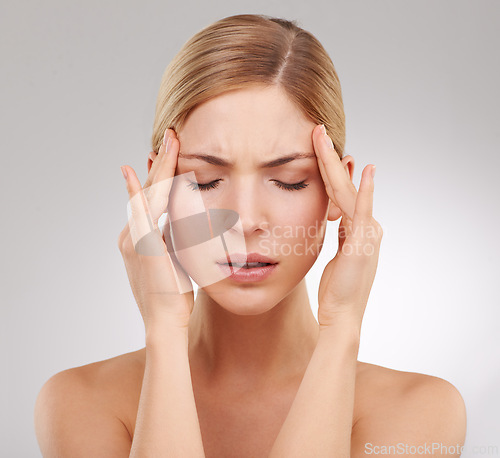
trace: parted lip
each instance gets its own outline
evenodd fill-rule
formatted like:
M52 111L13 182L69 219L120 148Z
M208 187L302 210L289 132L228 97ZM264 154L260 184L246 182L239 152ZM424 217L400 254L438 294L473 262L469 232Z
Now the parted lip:
M232 263L244 263L259 262L264 263L277 264L278 262L268 257L255 252L246 254L237 253L229 254L229 258ZM215 261L219 264L228 264L228 258L225 257Z

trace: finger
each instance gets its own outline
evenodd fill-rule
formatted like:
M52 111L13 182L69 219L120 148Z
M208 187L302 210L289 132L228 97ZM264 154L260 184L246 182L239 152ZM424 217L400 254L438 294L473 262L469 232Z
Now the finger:
M343 215L341 221L340 219L339 230L339 242L337 252L343 251L342 250L342 248L346 239L352 232L352 221Z
M336 202L339 207L348 217L352 219L354 215L356 196L357 192L354 186L347 176L339 158L328 135L323 134L321 127L316 127L313 136L314 149L317 155L322 161L326 177L325 184L329 185L330 191L329 196L332 201Z
M149 187L152 183L155 175L160 167L160 161L161 157L165 154L166 148L166 144L168 140L169 136L173 135L173 131L170 129L166 129L164 135L163 141L158 152L154 158L152 158L153 162L147 178L144 184L143 188Z
M347 215L345 213L340 207L340 206L336 200L332 189L330 185L326 171L322 160L319 156L317 159L321 175L325 184L326 190L330 200L332 201L334 205L340 208L341 212L342 216L347 218Z
M179 141L172 136L169 136L166 145L162 146L161 151L157 159L158 165L156 172L152 178L151 184L145 188L145 193L154 223L157 224L158 220L162 214L166 212L169 200L169 196L176 170L179 145Z
M154 225L150 214L149 207L140 182L136 175L134 170L125 164L122 168L128 176L125 178L129 199L127 205L128 223L131 237L134 247L136 247L138 242L147 235L154 231Z
M372 174L372 169L374 172L375 166L371 164L365 167L363 171L359 189L357 195L353 224L356 226L365 224L372 219L374 185Z
M328 195L330 199L331 200L338 206L337 202L335 201L334 194L328 179L324 164L321 158L318 155L317 160L321 176L325 184L325 187Z

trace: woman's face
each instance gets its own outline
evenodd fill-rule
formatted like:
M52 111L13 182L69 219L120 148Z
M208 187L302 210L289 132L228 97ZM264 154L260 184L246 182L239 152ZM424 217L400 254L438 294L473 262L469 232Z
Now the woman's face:
M195 215L204 218L208 209L225 209L234 211L239 218L238 223L223 234L194 245L188 240L201 226L198 219L184 220L193 229L173 231L173 240L179 262L196 283L218 304L233 313L241 315L254 315L266 312L287 296L299 283L315 262L323 242L329 202L313 148L312 133L316 123L307 120L279 87L257 86L225 93L199 106L188 117L181 131L177 133L180 143L178 165L168 208L171 222ZM268 257L276 264L265 279L245 281L229 276L230 267L220 266L217 261L228 262L226 258L235 253L257 253ZM263 165L297 153L302 153L295 159ZM220 226L221 222L213 221L210 227ZM246 268L234 265L235 272ZM203 159L202 155L213 157Z

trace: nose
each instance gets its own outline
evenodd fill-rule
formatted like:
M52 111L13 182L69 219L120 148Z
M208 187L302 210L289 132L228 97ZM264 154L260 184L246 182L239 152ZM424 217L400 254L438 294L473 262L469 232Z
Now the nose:
M234 230L247 239L253 235L259 233L264 230L269 220L269 213L270 209L268 203L269 199L262 185L257 179L250 176L246 176L232 181L231 188L227 194L226 208L232 209L238 213L240 220L240 224L235 226Z

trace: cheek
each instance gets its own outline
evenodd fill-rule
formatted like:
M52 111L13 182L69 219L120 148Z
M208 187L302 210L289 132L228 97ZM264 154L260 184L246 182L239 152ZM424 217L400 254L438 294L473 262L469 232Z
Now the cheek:
M207 210L200 191L193 191L189 186L189 182L196 181L196 176L192 171L184 174L175 176L170 192L169 197L168 212L174 220L176 220L203 213Z
M269 228L269 237L267 242L273 255L281 258L290 257L303 259L296 265L307 270L314 262L319 254L323 242L326 229L328 202L328 196L320 188L315 192L305 193L300 197L293 198L293 205L286 205L283 201L281 207L277 206Z
M297 226L315 225L318 221L320 223L326 216L328 207L329 199L324 188L319 185L315 182L310 184L310 189L302 191L291 191L289 196L285 195L286 198L281 199L274 203L276 210L276 215L279 215L279 220L275 219L276 223L280 224L280 220L288 225Z

